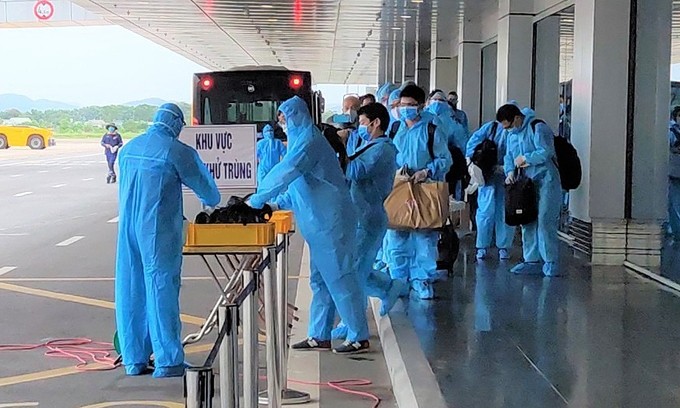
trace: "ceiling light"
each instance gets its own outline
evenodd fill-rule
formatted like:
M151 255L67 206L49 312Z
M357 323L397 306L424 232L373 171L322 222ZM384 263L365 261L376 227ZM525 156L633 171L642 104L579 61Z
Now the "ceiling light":
M401 28L399 27L393 27L390 29L395 30L401 30Z
M271 22L276 22L279 20L277 19L271 18L273 19L269 19L266 21Z
M406 19L408 19L412 17L409 15L402 15L401 18Z
M266 8L270 9L273 8L273 5L265 4L260 6L262 8Z

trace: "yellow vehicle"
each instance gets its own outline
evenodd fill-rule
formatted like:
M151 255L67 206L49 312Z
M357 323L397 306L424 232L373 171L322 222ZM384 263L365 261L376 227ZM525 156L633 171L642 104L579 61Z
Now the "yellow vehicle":
M52 130L42 128L27 126L0 126L0 149L6 149L12 146L27 146L33 149L43 149L48 146L53 146L55 143Z

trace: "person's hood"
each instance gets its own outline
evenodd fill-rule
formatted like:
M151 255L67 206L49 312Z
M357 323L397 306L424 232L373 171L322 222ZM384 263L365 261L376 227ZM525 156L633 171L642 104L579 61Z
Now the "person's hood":
M416 82L411 80L407 80L401 85L399 89L402 90L408 86L411 85L416 85L417 87L417 83Z
M532 121L536 119L536 114L534 110L528 107L524 107L526 108L521 109L521 111L525 118L524 119L522 127L520 130L524 130L528 128L530 125Z
M437 116L446 116L444 115L452 116L453 111L449 104L445 101L434 101L428 106L427 110L433 114Z
M151 128L166 134L174 138L178 138L181 131L185 124L184 119L184 115L181 109L176 104L168 103L161 106L154 115L153 122Z
M376 97L378 101L382 101L385 98L389 98L390 94L395 90L399 88L398 87L392 83L389 82L384 84L379 88L377 92Z
M272 126L270 125L266 125L263 129L262 134L264 138L269 140L274 139L274 130Z
M390 107L392 104L400 99L401 90L399 89L394 89L389 95L388 103Z
M287 128L287 133L289 144L295 144L297 138L304 130L313 126L312 119L307 105L304 100L297 96L294 96L280 105L279 109L285 116Z

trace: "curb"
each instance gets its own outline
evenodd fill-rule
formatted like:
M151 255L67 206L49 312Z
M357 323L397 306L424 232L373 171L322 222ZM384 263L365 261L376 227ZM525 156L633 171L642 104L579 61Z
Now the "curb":
M380 316L380 301L371 297L370 303L377 327L395 398L399 408L448 408L443 395L430 365L421 347L420 342L411 324L403 313L395 312L387 316ZM409 352L402 353L402 347Z

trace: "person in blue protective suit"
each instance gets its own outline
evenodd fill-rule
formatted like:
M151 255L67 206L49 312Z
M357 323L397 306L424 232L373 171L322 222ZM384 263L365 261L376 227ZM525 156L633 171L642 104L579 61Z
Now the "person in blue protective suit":
M458 108L459 97L456 91L451 91L448 95L448 101L453 111L453 117L456 121L462 125L466 133L469 133L469 121L466 112Z
M453 162L448 148L446 135L437 128L434 133L433 149L434 157L430 155L428 144L430 134L429 125L434 119L433 115L423 110L426 97L425 92L416 85L404 87L401 93L399 113L402 123L394 141L398 151L397 158L397 168L405 167L417 182L423 182L429 179L443 181ZM404 284L409 282L411 287L421 299L433 299L433 289L431 285L437 278L436 263L438 257L437 250L438 233L431 231L420 230L412 231L398 231L389 229L387 233L387 243L386 247L388 264L392 278L401 280Z
M358 131L368 142L350 158L346 172L350 185L351 198L358 215L356 237L354 241L357 249L354 268L359 274L367 296L382 299L381 314L385 315L390 311L403 289L400 281L390 279L389 275L381 271L374 270L373 265L387 229L387 216L383 204L392 190L396 171L396 147L386 134L390 118L388 111L382 104L374 103L361 108L358 112L359 116L359 126ZM342 322L333 332L333 338L345 338L347 330Z
M266 125L262 132L264 138L257 143L257 152L258 164L257 177L258 183L262 181L266 175L282 158L286 152L286 148L282 141L274 138L274 130L271 125Z
M154 377L182 376L185 370L184 355L180 336L181 330L179 299L183 239L183 208L182 185L186 185L196 193L204 206L213 207L220 203L220 194L211 175L195 150L179 141L178 137L184 125L183 113L176 104L164 104L159 108L148 131L127 143L120 153L119 222L115 285L116 322L124 365L128 375L146 374L151 353L155 356Z
M493 121L485 124L472 135L467 144L466 157L469 163L477 146L487 139L495 142L498 149L498 165L490 180L485 180L485 184L479 188L477 197L478 207L476 214L477 235L476 240L477 251L476 256L478 260L486 259L495 234L496 246L499 250L499 260L510 260L509 248L511 249L516 228L508 226L505 222L505 179L503 166L507 145L507 135L500 123Z
M389 110L390 106L389 100L391 93L398 89L398 86L388 82L381 86L378 90L376 95L377 101L382 104Z
M310 283L313 295L310 311L308 338L294 345L294 349L311 350L331 349L331 333L336 311L348 328L347 340L333 351L339 354L363 352L369 349L369 340L364 294L357 272L353 269L356 247L355 241L357 216L351 201L349 188L332 148L314 124L306 104L301 98L296 96L283 103L280 107L279 121L287 130L289 144L286 156L265 178L248 202L253 208L261 208L273 199L272 207L292 210L302 236L309 246L311 260Z
M548 125L542 122L531 124L536 119L534 111L528 108L521 110L514 104L506 104L498 110L496 120L508 131L506 153L504 159L504 169L506 177L506 184L514 183L518 170L535 182L538 197L538 220L531 224L522 226L523 252L524 261L514 267L511 271L517 274L541 274L540 262L544 261L542 273L547 276L560 276L558 260L559 251L558 228L562 193L559 173L555 163L554 134Z
M672 238L676 242L680 242L680 106L673 109L671 121L669 127L669 145L670 149L669 170L669 227Z
M115 163L117 158L119 149L124 144L121 135L117 132L118 128L112 123L107 125L107 133L102 137L101 144L105 149L105 156L108 166L107 184L116 183Z

